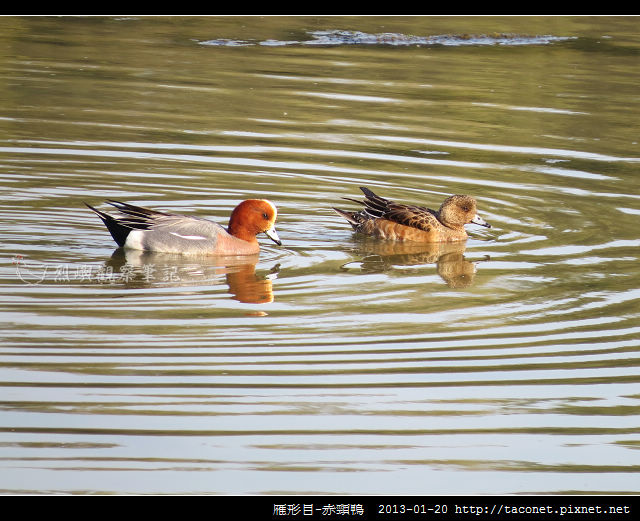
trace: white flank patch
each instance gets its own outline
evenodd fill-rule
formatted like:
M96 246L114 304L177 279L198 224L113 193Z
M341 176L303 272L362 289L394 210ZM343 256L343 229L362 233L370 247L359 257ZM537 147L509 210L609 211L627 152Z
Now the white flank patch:
M142 239L143 231L141 230L133 230L128 234L124 247L137 250L144 250L142 243Z

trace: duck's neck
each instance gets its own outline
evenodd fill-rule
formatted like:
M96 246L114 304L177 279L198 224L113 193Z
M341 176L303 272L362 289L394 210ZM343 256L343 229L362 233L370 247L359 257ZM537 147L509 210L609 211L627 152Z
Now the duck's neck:
M257 243L256 233L253 233L245 227L239 226L233 222L229 222L228 233L237 238L250 243Z
M218 238L218 248L223 251L231 255L247 255L259 253L259 244L255 236L249 236L248 239L244 239L243 236L239 236L232 234L229 230L229 234L221 234Z
M443 212L441 207L436 214L438 221L444 226L452 230L466 232L463 224L451 222L446 219Z

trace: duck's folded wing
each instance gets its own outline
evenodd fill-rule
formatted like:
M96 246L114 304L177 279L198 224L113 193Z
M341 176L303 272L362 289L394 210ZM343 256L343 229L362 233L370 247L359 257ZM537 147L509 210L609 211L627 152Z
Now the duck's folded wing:
M120 225L132 228L138 228L145 229L152 225L156 219L166 216L172 216L172 214L137 206L131 204L113 200L111 200L106 202L115 207L122 215L116 218L116 219Z
M146 230L134 230L129 235L126 246L135 249L172 253L206 253L215 251L220 236L228 232L217 223L204 219L175 215L165 214L154 218L152 223Z
M359 187L365 195L365 200L361 203L365 205L364 211L369 215L376 218L382 218L403 225L426 231L430 231L438 221L436 212L425 207L402 204L378 196L370 190L365 187Z
M429 232L439 223L435 212L429 208L423 207L391 203L382 216L382 218L410 227Z

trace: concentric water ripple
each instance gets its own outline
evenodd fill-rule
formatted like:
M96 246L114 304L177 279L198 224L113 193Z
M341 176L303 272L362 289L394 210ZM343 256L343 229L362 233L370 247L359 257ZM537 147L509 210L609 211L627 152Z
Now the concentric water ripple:
M274 22L247 19L235 36L230 19L193 19L178 28L168 19L4 19L6 83L2 90L4 139L0 140L2 314L0 432L3 491L101 493L491 493L636 492L640 318L638 275L637 87L634 30L624 18L604 27L570 19L552 28L545 19L488 29L489 18L453 32L449 20L397 21L394 29L371 19L358 33L311 27L308 19ZM115 199L211 219L223 225L240 199L266 196L277 204L281 248L262 238L259 258L197 258L118 251L108 233L85 205ZM392 244L358 237L332 207L354 207L363 185L395 201L437 208L450 193L472 193L491 229L468 226L469 240L457 246ZM442 34L494 34L490 42L471 39L438 40ZM592 33L613 35L595 49ZM513 39L513 35L548 34L540 40Z

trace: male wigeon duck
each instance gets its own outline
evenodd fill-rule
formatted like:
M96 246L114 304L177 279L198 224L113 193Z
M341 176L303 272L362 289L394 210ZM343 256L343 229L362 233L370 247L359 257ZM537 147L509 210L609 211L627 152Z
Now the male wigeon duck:
M401 241L428 242L448 242L461 241L469 238L463 225L471 223L491 228L489 224L476 213L476 202L474 198L466 195L453 195L445 199L437 212L424 207L400 204L378 196L365 187L359 187L365 195L365 201L343 198L364 205L360 211L346 211L334 208L336 212L347 220L356 232L382 239Z
M156 252L184 254L233 255L256 255L260 250L256 235L264 233L277 244L281 243L274 226L277 215L277 210L274 204L266 200L249 199L242 202L234 209L230 217L228 229L210 220L158 211L117 201L107 201L123 214L115 217L84 203L100 217L116 242L121 247Z

